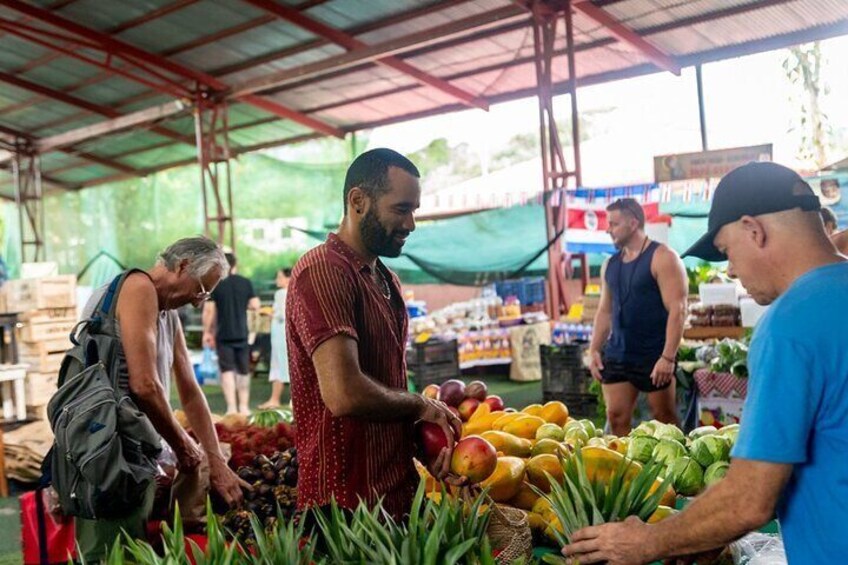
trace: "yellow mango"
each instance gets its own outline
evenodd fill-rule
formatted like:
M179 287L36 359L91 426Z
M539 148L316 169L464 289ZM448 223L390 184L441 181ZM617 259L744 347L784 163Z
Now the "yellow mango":
M544 533L546 537L554 542L559 543L556 536L554 535L553 530L557 530L561 535L564 531L558 518L554 516L548 523L548 526L545 528Z
M523 481L525 470L525 463L523 459L512 456L498 457L496 469L492 474L480 484L481 488L489 488L488 495L496 502L505 502L511 499L518 494Z
M665 505L660 505L652 515L648 518L647 523L650 524L654 524L659 522L677 513L677 510Z
M564 474L560 460L556 455L550 454L543 454L535 456L529 460L526 467L527 477L529 482L547 494L551 489L547 475L549 474L555 481L561 481Z
M548 522L539 514L532 512L527 512L528 524L532 531L536 531L543 532L548 526Z
M566 423L569 417L569 412L567 406L563 403L559 401L550 401L543 406L538 415L547 422L556 424L562 426Z
M607 446L608 448L621 454L626 455L628 447L628 443L625 438L616 438L608 441Z
M506 413L492 423L492 430L502 430L510 422L516 419L525 415L525 414L518 412L514 412L510 413Z
M532 512L540 515L544 515L551 511L551 504L549 500L543 497L539 497L532 507L531 510Z
M676 494L670 484L665 493L659 501L659 505L674 508L676 503ZM663 478L657 478L649 491L649 495L654 493L657 489L665 486Z
M509 422L503 427L503 431L521 438L530 439L535 439L536 430L546 422L538 416L528 415L524 414Z
M587 476L590 482L609 482L614 472L618 470L625 458L622 454L605 447L595 446L586 446L581 449L582 457ZM626 474L626 479L631 480L641 471L642 467L638 462L631 461Z
M488 416L491 412L491 406L487 403L480 403L479 405L471 416L468 421L469 423L484 417Z
M529 441L501 431L491 430L482 433L480 436L491 443L497 452L504 454L506 456L529 457L532 447Z
M486 431L491 430L494 422L504 415L504 411L495 411L475 419L469 420L469 422L463 426L463 437L470 435L478 435Z
M541 498L534 492L526 482L522 481L522 482L516 495L508 501L508 504L513 507L529 511L533 509L535 505Z
M521 411L523 414L530 415L538 416L541 412L544 407L540 404L531 404L522 409Z

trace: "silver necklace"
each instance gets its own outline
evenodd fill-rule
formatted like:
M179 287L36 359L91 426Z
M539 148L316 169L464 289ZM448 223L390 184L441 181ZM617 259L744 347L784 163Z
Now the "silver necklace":
M377 266L376 268L379 279L379 284L381 293L387 300L391 300L391 288L387 279Z

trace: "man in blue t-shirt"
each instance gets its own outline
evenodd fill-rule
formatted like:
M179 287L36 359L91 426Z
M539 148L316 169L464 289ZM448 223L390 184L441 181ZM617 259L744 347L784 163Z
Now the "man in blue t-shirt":
M562 552L585 563L605 561L612 565L649 562L664 557L690 555L718 548L767 523L777 512L789 564L844 563L848 557L848 391L848 361L842 329L848 316L848 259L839 253L825 233L819 213L820 203L811 189L794 171L772 163L749 163L724 176L716 190L708 221L709 231L686 253L712 261L729 260L728 268L758 303L772 305L755 330L749 353L749 384L740 431L728 475L698 498L683 512L655 525L646 525L637 519L580 530Z

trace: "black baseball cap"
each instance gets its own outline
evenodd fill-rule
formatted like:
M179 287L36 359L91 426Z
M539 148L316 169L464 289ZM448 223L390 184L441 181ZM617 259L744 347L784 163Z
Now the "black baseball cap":
M794 171L784 166L769 162L752 162L735 169L722 178L715 191L708 218L708 232L686 251L683 256L694 256L710 261L724 261L728 258L714 246L713 241L719 231L723 226L737 221L744 216L756 216L799 208L805 211L819 211L821 207L819 200L809 185Z

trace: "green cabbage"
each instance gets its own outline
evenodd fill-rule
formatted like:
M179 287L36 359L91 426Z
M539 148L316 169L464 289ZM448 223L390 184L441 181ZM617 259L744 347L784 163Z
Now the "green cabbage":
M704 473L704 480L705 486L709 486L719 481L724 478L728 471L730 464L724 461L718 461L709 466Z
M667 475L672 481L674 490L679 494L686 496L695 496L703 489L704 483L704 475L702 467L696 461L689 457L682 457L673 462L669 468Z
M716 435L707 435L694 440L691 445L690 454L692 458L704 467L708 467L717 461L729 461L730 444L727 438Z
M641 463L646 463L651 459L654 449L658 443L657 439L651 436L640 436L642 435L633 437L628 447L627 456Z
M667 439L663 439L658 441L653 450L652 455L654 459L666 465L670 465L674 461L679 458L687 455L686 449L678 441Z

